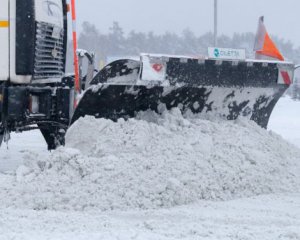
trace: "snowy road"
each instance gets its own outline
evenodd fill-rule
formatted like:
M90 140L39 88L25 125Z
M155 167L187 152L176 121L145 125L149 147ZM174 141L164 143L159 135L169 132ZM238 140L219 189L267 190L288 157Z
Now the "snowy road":
M80 240L119 239L166 240L177 239L204 239L269 240L300 240L300 193L286 192L288 193L276 193L254 197L219 202L203 201L177 207L150 210L104 211L80 211L31 210L25 207L26 203L17 207L6 207L0 206L0 240L24 240L57 239L61 240L68 239ZM46 150L46 146L42 137L38 131L29 133L13 134L13 138L9 145L0 149L0 170L5 171L13 171L26 159L35 155L43 161L51 155ZM294 102L287 98L283 98L277 105L270 122L269 129L279 134L292 143L300 147L300 102ZM22 192L17 195L12 191L8 190L9 197L2 193L1 198L19 202L13 198L22 197ZM9 184L17 184L19 183L1 180L1 187L10 189ZM2 175L1 179L6 179L6 175ZM111 171L111 167L107 170Z
M286 97L285 98L281 98L280 100L277 104L273 112L269 122L268 129L273 131L279 134L287 140L300 148L300 102L298 101L292 101L290 98Z
M49 153L47 150L47 146L41 134L38 130L30 132L18 133L11 133L11 139L8 144L3 143L0 149L0 171L8 171L15 170L23 161L26 157L26 153L31 152L37 152L45 156L45 157L49 155Z
M249 239L272 240L278 239L283 240L291 239L295 240L300 239L300 194L289 194L288 196L280 195L263 196L247 199L216 203L206 201L193 205L161 210L116 212L107 213L79 212L28 211L28 210L0 209L0 239L6 240L10 239L19 240L54 239L65 240L73 239L80 240L95 240L106 239L110 240L129 239L155 240L192 239L248 240Z

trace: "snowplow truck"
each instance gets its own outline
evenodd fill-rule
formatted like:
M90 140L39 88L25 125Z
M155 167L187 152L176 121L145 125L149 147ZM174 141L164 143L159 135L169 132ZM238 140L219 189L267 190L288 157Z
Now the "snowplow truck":
M178 107L182 112L203 113L216 113L229 120L233 120L241 116L246 117L254 121L259 125L266 128L272 111L276 103L291 83L293 78L294 66L291 62L264 61L241 59L221 59L217 57L194 57L142 54L139 60L121 59L109 64L94 75L82 79L82 92L78 103L74 108L74 76L65 76L65 70L67 39L67 22L68 8L65 0L0 0L0 143L4 140L8 140L9 133L14 131L19 132L35 129L39 129L47 142L49 151L64 143L64 136L69 126L79 118L88 115L115 120L122 118L134 117L137 112L149 110L159 112L162 106L167 109Z

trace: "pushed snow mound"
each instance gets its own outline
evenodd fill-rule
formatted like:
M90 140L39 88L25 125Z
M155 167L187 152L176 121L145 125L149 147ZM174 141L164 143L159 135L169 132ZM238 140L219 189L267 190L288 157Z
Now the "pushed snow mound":
M145 209L176 206L195 202L199 200L227 200L235 198L246 197L277 192L299 191L300 185L300 150L285 141L279 136L265 130L246 120L228 121L217 119L200 119L195 116L183 117L177 108L170 111L166 111L161 115L151 112L140 113L137 118L126 121L121 119L116 123L109 120L88 117L78 120L69 130L67 136L67 148L61 148L54 152L50 158L35 160L39 157L28 154L28 159L24 166L20 167L13 182L5 185L2 179L1 196L7 196L0 200L1 206L22 206L35 209L73 209L77 210L94 209L104 210L141 208Z

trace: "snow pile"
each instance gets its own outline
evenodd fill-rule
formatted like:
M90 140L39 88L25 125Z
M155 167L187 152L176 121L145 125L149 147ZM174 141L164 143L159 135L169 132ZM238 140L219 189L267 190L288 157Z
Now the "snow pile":
M16 177L0 176L0 196L6 196L0 199L1 206L12 207L22 207L34 209L81 210L98 209L102 210L119 209L146 209L168 207L192 203L202 199L209 200L226 200L263 194L299 191L300 185L300 150L286 142L279 136L265 130L246 120L226 121L219 119L201 119L191 116L187 118L183 117L178 109L166 111L161 115L151 112L140 113L137 118L126 121L121 119L116 123L109 120L88 117L78 120L67 133L67 148L61 148L54 152L49 159L40 158L36 155L27 153L25 164L17 170Z

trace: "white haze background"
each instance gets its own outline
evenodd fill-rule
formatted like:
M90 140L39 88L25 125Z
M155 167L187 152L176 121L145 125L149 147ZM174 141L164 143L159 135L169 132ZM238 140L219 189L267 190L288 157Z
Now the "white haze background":
M203 34L209 31L213 31L213 0L190 0L186 1L178 0L153 0L149 1L141 0L85 0L77 1L78 25L80 30L81 22L88 21L96 25L101 32L107 32L112 25L113 20L119 22L126 33L132 30L143 32L153 31L154 33L161 34L167 31L177 33L181 33L184 29L188 28L197 35ZM259 16L264 15L266 24L269 32L285 39L292 41L295 46L300 46L300 31L298 31L300 0L219 0L219 33L229 35L234 33L255 32Z

